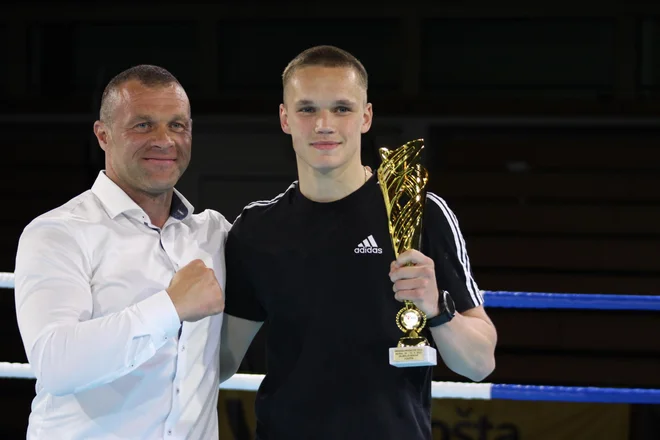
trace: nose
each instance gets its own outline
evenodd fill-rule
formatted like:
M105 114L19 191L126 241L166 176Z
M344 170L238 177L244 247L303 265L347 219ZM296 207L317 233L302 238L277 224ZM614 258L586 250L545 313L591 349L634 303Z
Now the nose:
M315 132L318 134L326 134L333 133L334 129L332 126L332 122L331 113L327 110L321 110L318 114L315 125Z
M173 138L170 133L168 127L160 127L154 131L153 146L157 148L166 149L174 146L175 144Z

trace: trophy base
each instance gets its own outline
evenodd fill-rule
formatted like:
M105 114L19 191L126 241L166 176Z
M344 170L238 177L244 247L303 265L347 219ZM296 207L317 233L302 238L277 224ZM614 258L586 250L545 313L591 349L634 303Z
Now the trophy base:
M408 367L429 366L433 366L437 365L437 353L434 347L428 346L407 346L405 347L394 347L389 349L389 354L390 364L396 367Z

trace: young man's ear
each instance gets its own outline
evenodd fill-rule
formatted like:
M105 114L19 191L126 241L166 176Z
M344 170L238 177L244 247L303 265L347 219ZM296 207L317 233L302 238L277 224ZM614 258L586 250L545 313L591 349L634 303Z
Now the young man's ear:
M279 109L279 113L281 128L285 134L291 134L290 128L288 122L288 114L286 108L284 104L280 104Z
M372 123L373 115L372 103L367 103L364 110L362 127L361 128L361 133L367 133L370 129Z

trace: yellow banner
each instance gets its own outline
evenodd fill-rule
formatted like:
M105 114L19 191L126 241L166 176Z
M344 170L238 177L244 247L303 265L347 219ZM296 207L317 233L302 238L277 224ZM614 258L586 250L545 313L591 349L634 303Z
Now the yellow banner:
M502 400L492 401L446 400L434 399L432 408L433 428L433 440L440 440L624 440L628 438L629 422L629 407L625 404L602 404L565 402L511 401Z
M444 400L434 399L432 408L433 432L433 440L624 440L628 438L629 424L629 406L625 404L600 404L582 403L519 401ZM254 412L255 393L251 392L221 390L218 407L219 412L220 440L253 440L256 423Z

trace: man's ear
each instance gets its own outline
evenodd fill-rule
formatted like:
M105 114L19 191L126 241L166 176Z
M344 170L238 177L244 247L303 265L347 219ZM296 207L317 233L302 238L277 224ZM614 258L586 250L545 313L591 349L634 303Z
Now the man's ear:
M95 135L98 141L101 148L106 152L109 142L109 138L110 136L108 126L103 121L98 120L94 123L93 130Z

